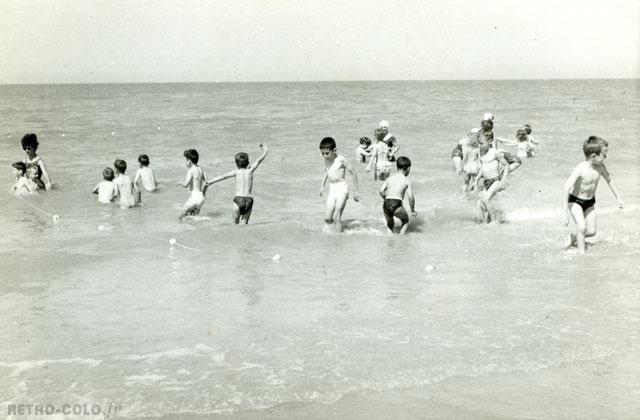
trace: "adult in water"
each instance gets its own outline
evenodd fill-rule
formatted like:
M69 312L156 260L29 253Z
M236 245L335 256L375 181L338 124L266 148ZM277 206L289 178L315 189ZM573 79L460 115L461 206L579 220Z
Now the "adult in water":
M376 136L378 136L380 141L386 143L389 149L388 155L387 159L391 162L395 161L395 154L398 150L397 139L389 131L389 124L387 120L382 120L379 125L379 129L376 132Z
M477 140L480 129L476 128L472 128L466 136L459 140L456 145L452 151L451 156L456 172L458 175L462 174L463 168L462 169L463 151L463 147L468 145L473 138Z

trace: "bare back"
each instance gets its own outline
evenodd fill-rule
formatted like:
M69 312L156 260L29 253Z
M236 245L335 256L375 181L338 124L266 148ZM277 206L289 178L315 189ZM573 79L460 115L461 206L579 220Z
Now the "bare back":
M237 169L235 172L235 195L242 197L252 197L253 175L253 171L244 167L243 169Z
M391 176L385 181L386 187L386 199L396 199L403 200L406 191L409 186L409 179L404 174L397 172ZM385 185L383 185L382 189L385 189Z
M202 192L204 185L205 179L204 172L201 167L197 166L198 165L194 165L187 171L187 177L190 178L190 191L198 191Z

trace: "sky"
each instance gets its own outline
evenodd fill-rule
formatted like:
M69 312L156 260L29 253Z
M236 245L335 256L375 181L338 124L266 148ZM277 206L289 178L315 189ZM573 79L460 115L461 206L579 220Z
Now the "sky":
M0 84L61 83L194 82L380 80L521 79L587 78L640 78L640 0L236 0L0 0Z

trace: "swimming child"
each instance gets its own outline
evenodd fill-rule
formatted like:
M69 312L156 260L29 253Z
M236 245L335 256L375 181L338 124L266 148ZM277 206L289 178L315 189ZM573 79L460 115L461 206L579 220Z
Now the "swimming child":
M209 180L205 184L204 193L210 185L229 178L235 177L235 190L233 220L235 224L239 224L241 218L246 225L251 215L254 201L252 196L253 174L260 164L265 158L268 152L266 145L259 145L263 149L263 153L254 164L249 165L249 158L247 153L242 152L235 154L235 160L237 169Z
M583 145L583 152L585 156L585 161L577 165L565 183L563 193L562 203L563 215L563 226L568 226L570 214L576 226L576 233L570 235L566 248L576 245L580 253L585 253L585 238L596 235L595 195L601 175L605 180L617 200L619 208L623 208L623 202L608 172L603 164L604 160L602 139L596 136L590 136Z
M380 191L380 194L384 200L383 205L383 211L386 221L387 233L392 234L394 225L394 216L401 220L401 224L400 234L405 234L409 225L409 218L407 213L403 206L403 200L406 193L410 205L412 217L416 217L415 206L415 200L411 182L408 177L411 169L411 161L406 157L402 156L397 159L396 165L397 167L397 172L390 176L383 184Z
M36 151L39 144L37 139L37 135L33 133L30 133L23 136L21 140L22 149L26 152L26 156L24 162L26 166L26 176L37 184L39 188L49 190L52 188L52 183L49 174L41 157L36 155Z
M144 154L140 154L138 158L138 162L139 168L134 178L134 183L140 190L140 184L148 192L157 192L158 187L153 170L149 166L150 163L148 155Z
M205 174L201 167L198 166L199 156L198 152L192 148L184 151L183 155L185 158L185 165L187 169L186 177L184 182L177 184L185 188L190 188L191 193L189 198L182 207L179 214L179 219L183 220L186 215L197 215L204 203L205 199L203 189L205 185Z
M103 180L96 186L92 192L93 193L98 195L98 200L100 203L107 204L111 203L116 196L116 188L114 182L114 171L110 167L106 167L103 171Z
M463 193L473 189L475 178L480 170L479 151L479 145L476 139L472 138L471 140L462 146L462 152L463 156L462 161L462 165L464 176Z
M16 162L12 164L13 174L15 178L15 184L11 187L14 194L18 196L22 196L31 195L37 192L38 186L34 181L26 176L26 164L23 162Z
M383 140L384 137L380 129L376 129L375 135L376 143L373 148L372 153L372 157L366 169L367 173L373 168L375 168L374 175L375 180L379 179L383 181L388 178L392 170L393 166L392 162L389 159L389 146Z
M115 175L113 182L115 189L115 195L118 197L121 209L135 207L138 203L136 199L138 195L137 188L133 183L130 177L125 174L127 168L127 164L124 160L118 159L114 161Z
M356 151L356 159L362 163L366 163L367 157L371 157L375 146L372 143L371 139L365 136L359 139L359 145Z
M358 182L357 175L352 169L346 158L341 155L337 154L336 143L334 139L330 137L325 137L320 143L319 148L325 163L325 171L320 190L320 196L323 196L324 188L328 179L329 183L329 191L326 204L325 218L324 219L327 225L333 224L336 232L340 233L343 230L341 218L348 198L349 187L345 177L346 171L351 174L353 182L353 197L354 201L358 202L360 198L358 192Z
M488 203L493 197L503 186L509 172L509 165L500 152L493 148L486 142L479 147L479 152L481 165L479 173L476 179L476 189L479 181L483 178L484 184L484 190L478 203L481 221L488 223L492 220L489 212ZM502 176L500 173L501 163L503 166Z

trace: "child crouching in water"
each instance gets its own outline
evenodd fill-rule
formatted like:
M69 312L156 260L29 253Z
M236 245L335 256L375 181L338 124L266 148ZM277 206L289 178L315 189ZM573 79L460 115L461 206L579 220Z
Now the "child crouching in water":
M259 146L263 149L263 153L254 164L249 165L249 157L247 153L242 152L235 154L235 160L237 169L220 176L216 177L205 183L204 192L206 193L207 188L213 184L229 178L235 177L235 194L234 201L233 222L238 225L241 219L247 225L251 215L253 206L252 188L253 184L253 174L260 164L265 158L268 152L266 145Z
M20 196L31 195L37 192L38 186L34 181L26 176L26 166L24 162L16 162L12 164L13 170L13 174L15 178L15 183L12 187L12 191L13 191L15 195Z
M380 194L384 200L383 205L383 211L386 221L387 233L392 234L394 226L394 216L401 220L401 224L400 234L406 234L409 223L409 218L407 213L403 206L403 200L406 193L409 202L412 216L416 218L415 205L415 200L411 182L408 177L411 169L411 163L408 157L400 156L396 160L397 171L386 180L381 187Z
M605 154L603 152L604 140L596 136L591 136L583 145L583 150L585 157L585 161L577 165L567 180L564 186L562 206L563 212L563 226L568 226L570 214L576 226L576 233L570 235L567 248L576 244L580 253L585 253L585 238L596 235L595 194L601 176L605 179L616 199L619 207L623 208L623 202L604 165Z
M110 167L106 167L103 171L103 180L91 192L98 195L98 200L100 203L107 204L111 203L117 195L115 185L113 181L114 179L114 171Z

